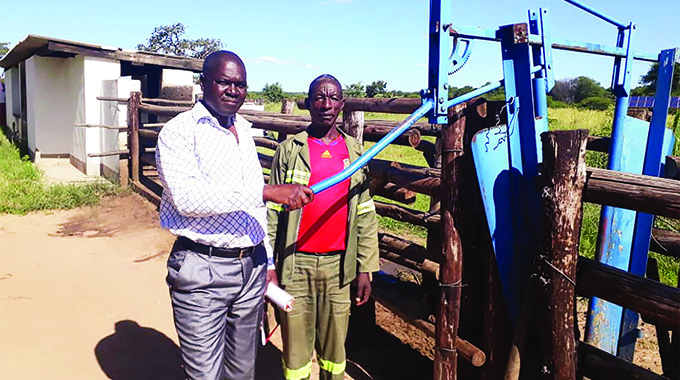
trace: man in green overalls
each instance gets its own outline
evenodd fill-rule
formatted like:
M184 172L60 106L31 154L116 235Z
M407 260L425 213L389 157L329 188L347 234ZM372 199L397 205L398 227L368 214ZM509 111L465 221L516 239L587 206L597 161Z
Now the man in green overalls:
M344 344L347 332L350 307L350 284L353 280L357 288L356 305L362 305L369 299L371 291L370 273L379 270L379 258L375 207L370 195L366 168L356 172L348 179L316 195L314 200L301 209L290 211L275 203L268 203L268 227L271 241L275 242L276 270L268 273L270 281L279 280L282 287L296 299L293 312L281 314L284 377L288 380L308 379L311 372L313 350L316 349L321 379L343 379L346 363ZM336 127L336 120L344 105L341 84L331 75L322 75L311 82L306 102L312 121L307 131L291 137L279 145L272 164L270 184L296 183L310 186L340 172L361 155L362 147L358 141Z

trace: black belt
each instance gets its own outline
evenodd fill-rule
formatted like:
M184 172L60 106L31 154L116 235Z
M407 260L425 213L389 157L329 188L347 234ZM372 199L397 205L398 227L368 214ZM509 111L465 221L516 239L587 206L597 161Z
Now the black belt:
M243 258L249 256L257 246L246 247L242 248L226 248L216 247L195 242L183 236L179 236L177 241L182 247L192 251L210 256L214 256L226 258Z
M328 256L337 255L341 254L345 252L345 250L334 250L336 251L320 252L313 252L301 251L297 251L297 253L308 255L317 256Z

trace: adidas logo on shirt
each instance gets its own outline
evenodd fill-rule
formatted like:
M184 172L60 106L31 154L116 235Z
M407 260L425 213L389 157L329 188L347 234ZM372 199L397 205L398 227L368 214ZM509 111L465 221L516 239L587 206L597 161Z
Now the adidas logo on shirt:
M321 158L332 158L331 154L330 154L329 150L325 150L321 155Z

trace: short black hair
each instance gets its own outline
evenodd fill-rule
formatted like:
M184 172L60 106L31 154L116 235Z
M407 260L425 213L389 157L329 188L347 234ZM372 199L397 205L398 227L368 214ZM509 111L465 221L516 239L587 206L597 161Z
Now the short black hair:
M227 59L240 64L245 70L245 65L239 56L233 52L224 50L220 50L209 54L205 59L203 63L202 71L202 75L205 76L215 70L216 66L221 62L223 58L227 58Z
M340 92L340 96L342 99L342 87L338 79L333 76L329 74L322 74L316 78L310 83L308 91L308 97L312 95L313 90L319 83L327 81L332 81L336 83Z

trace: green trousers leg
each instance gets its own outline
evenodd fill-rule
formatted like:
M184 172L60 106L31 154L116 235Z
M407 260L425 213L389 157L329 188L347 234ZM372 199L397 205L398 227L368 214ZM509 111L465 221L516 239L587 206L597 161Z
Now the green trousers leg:
M346 363L344 347L349 319L350 301L349 286L340 287L340 255L327 255L295 254L295 266L292 282L285 286L285 290L295 297L295 308L289 313L282 313L281 323L283 343L283 367L286 380L299 380L308 379L311 373L312 355L314 349L316 348L321 380L343 380Z

